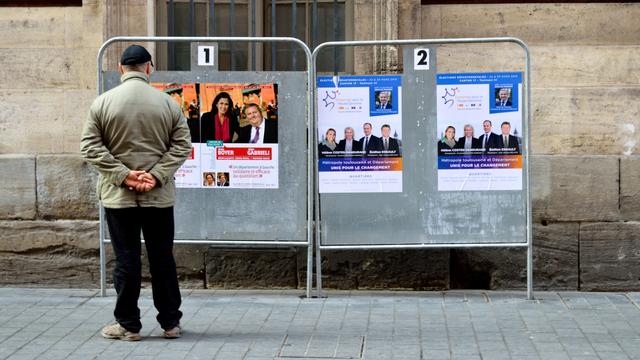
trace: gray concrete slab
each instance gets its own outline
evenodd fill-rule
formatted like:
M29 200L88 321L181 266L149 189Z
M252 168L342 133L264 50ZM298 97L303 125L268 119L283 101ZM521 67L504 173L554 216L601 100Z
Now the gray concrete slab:
M168 341L161 337L162 332L155 320L156 313L149 290L143 290L139 304L143 320L142 341L133 343L103 339L100 334L101 327L112 322L112 312L115 300L113 290L103 299L95 290L1 288L0 296L0 359L135 359L146 360L175 359L241 360L388 359L640 359L640 293L624 293L536 292L536 300L527 301L523 292L455 291L443 292L388 292L342 291L328 292L325 299L301 299L301 292L290 290L183 290L183 338Z

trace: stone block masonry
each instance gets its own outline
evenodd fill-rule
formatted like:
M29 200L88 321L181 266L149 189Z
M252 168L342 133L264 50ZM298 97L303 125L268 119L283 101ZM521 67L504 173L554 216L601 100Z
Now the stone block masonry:
M639 29L640 3L599 3L422 5L416 0L393 0L382 2L358 0L346 4L345 32L350 39L386 39L515 36L529 44L532 62L532 191L534 226L534 277L536 289L569 290L640 290L638 223L640 216L640 165L637 146L640 141ZM96 52L105 39L118 35L150 35L162 26L153 1L111 1L84 0L81 7L51 8L4 8L0 13L0 59L4 65L0 71L0 178L0 285L63 287L98 287L98 213L94 187L96 176L78 155L80 132L89 105L95 96ZM522 249L418 250L323 252L324 286L343 289L450 289L455 288L524 289L526 256ZM175 251L182 286L196 288L279 287L290 288L304 286L306 249L237 250L177 245ZM438 47L437 52L438 72L517 71L523 59L519 48L494 46ZM399 49L382 47L373 49L358 48L345 53L356 74L402 72ZM114 70L122 44L106 52L105 67Z
M534 156L533 160L534 238L534 268L535 284L538 289L589 290L639 289L636 253L640 245L634 234L639 226L634 222L623 222L634 214L634 187L637 157ZM31 156L17 155L0 155L0 182L13 185L3 187L3 214L0 223L0 284L33 286L98 287L98 229L96 199L94 185L96 175L76 154ZM520 289L526 287L525 253L522 249L440 250L405 251L323 252L323 284L329 288L352 289L444 289L455 288ZM275 287L292 288L304 286L306 249L290 250L238 250L211 248L206 245L176 245L175 253L183 286L199 288ZM114 259L108 256L108 265L110 270ZM619 177L625 180L618 189Z
M35 167L35 156L27 155L0 155L0 181L2 185L0 188L0 219L35 219L36 215Z

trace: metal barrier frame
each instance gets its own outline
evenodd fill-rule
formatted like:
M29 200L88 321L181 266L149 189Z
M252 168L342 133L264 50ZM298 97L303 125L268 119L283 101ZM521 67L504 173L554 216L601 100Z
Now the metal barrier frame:
M314 74L312 62L312 53L306 44L297 38L287 37L134 37L123 36L111 38L104 42L98 51L97 60L97 96L104 92L103 59L106 49L112 44L118 42L209 42L219 42L274 43L292 43L297 45L305 52L307 63L307 112L306 116L307 124L307 135L310 140L315 131L313 124L313 103L311 99L314 84L313 79ZM199 241L181 240L174 240L174 244L184 244L218 246L245 247L307 247L306 297L310 298L312 285L313 257L313 182L314 162L312 143L308 141L307 146L307 228L306 241L237 241L227 240L217 241L203 240ZM104 209L100 203L99 210L99 218L100 282L101 296L106 296L106 267L105 244L111 240L105 239L104 222Z
M343 47L393 45L397 46L408 45L432 45L455 44L484 43L514 43L521 47L525 54L525 75L523 85L526 99L523 103L524 130L527 141L522 154L524 163L523 169L526 186L525 200L526 218L526 236L527 242L502 243L434 244L410 244L404 245L400 244L376 245L321 245L320 204L317 165L318 167L317 136L313 136L314 165L316 169L314 176L315 182L315 210L316 238L316 297L322 297L321 260L321 250L352 250L434 248L475 248L498 247L527 247L527 300L533 300L533 272L532 223L529 150L530 146L531 100L530 87L530 55L528 46L520 39L513 37L494 37L490 38L429 39L385 40L357 41L344 41L326 42L317 46L312 53L313 75L313 88L314 94L312 104L314 119L313 128L318 129L318 115L316 103L317 79L317 69L316 64L319 52L326 47Z

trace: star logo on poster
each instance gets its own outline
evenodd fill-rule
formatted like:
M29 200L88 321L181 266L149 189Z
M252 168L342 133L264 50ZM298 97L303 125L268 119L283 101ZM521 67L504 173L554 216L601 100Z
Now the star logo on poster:
M450 88L452 89L447 88L443 89L445 90L445 94L441 97L444 101L444 105L449 104L449 107L453 106L454 102L455 102L454 99L459 88L455 87L457 88Z

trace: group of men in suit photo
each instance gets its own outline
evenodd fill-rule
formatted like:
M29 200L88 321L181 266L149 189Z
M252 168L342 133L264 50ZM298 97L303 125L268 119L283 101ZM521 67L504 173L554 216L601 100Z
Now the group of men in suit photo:
M493 126L491 120L484 120L482 124L483 126L483 134L476 138L474 134L474 127L470 124L464 125L464 135L456 140L454 126L448 126L443 137L438 143L438 151L439 155L471 155L494 154L521 154L519 137L511 134L511 124L505 120L501 125L501 133L497 134L493 132Z
M385 156L394 157L401 156L401 145L398 139L391 137L391 127L387 124L382 125L380 130L381 136L379 137L372 134L373 125L367 122L363 124L363 129L364 135L358 140L355 139L355 130L351 127L344 128L344 138L336 143L336 133L335 129L331 128L326 131L324 138L319 145L319 157L326 157L365 156Z

